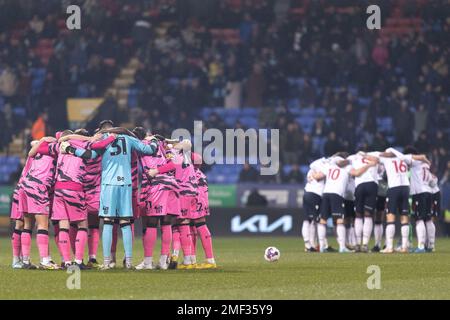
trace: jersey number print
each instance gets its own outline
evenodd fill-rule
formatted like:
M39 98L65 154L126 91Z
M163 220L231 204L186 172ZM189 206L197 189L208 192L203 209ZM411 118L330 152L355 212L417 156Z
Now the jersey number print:
M125 138L121 137L115 140L112 145L116 150L110 153L111 156L116 156L122 153L122 154L126 155L127 153L127 149L126 142ZM122 145L119 145L119 141L120 143Z

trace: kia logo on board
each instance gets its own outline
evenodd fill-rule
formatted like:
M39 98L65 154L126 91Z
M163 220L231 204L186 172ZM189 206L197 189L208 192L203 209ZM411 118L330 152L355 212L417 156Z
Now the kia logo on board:
M269 225L269 220L267 215L262 214L258 214L251 217L246 220L241 221L241 215L234 216L231 221L231 232L236 233L247 231L253 233L270 233L279 228L282 228L282 231L285 233L291 230L293 223L292 221L293 219L291 215L284 215L273 222Z

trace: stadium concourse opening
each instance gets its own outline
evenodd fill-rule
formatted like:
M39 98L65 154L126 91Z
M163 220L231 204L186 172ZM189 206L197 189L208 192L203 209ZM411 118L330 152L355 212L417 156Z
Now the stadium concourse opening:
M17 299L245 299L319 299L328 298L401 299L445 298L450 289L448 281L450 218L450 37L449 0L336 1L328 0L132 0L79 0L74 5L60 0L38 1L0 1L0 248L0 298Z

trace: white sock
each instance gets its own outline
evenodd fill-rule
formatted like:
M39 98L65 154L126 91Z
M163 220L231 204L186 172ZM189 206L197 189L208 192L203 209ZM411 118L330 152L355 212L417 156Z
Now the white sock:
M153 261L152 257L144 257L144 264L147 265L151 265Z
M160 265L164 265L167 264L167 255L161 255L160 258L160 262L159 260Z
M96 255L89 255L89 259L96 259Z
M366 217L364 218L363 231L363 245L368 245L371 235L373 227L373 221L372 217Z
M309 225L309 239L311 246L315 248L317 244L317 240L316 225L317 225L316 222L312 221Z
M424 249L425 245L426 235L426 229L425 224L423 220L420 220L416 221L416 231L418 243L418 248L420 249Z
M51 257L44 257L41 259L41 263L45 265L49 263L51 261Z
M310 237L310 223L309 221L305 219L303 222L302 227L302 235L304 242L306 248L309 249L311 248Z
M409 234L409 224L402 224L401 227L402 246L403 249L408 247L409 242L408 238Z
M111 263L111 257L104 257L104 265L107 266Z
M179 250L173 250L173 255L175 256L179 256Z
M336 230L337 234L337 239L339 246L340 249L344 249L345 247L346 230L344 225L342 224L337 224Z
M215 264L215 259L213 258L209 258L205 260L208 262L206 263Z
M356 238L356 234L354 226L353 226L351 227L350 228L350 243L352 246L356 246L357 243Z
M196 258L196 256L195 255L191 255L190 258L192 264L196 264L197 263Z
M354 222L354 226L355 230L356 238L357 245L361 245L363 228L363 218L356 217Z
M375 224L374 229L374 233L375 245L379 247L381 247L381 245L383 234L383 224Z
M125 257L125 261L126 265L131 265L132 263L132 257Z
M191 264L191 256L184 256L183 264L187 265Z
M328 247L328 245L326 241L326 225L319 223L317 226L318 239L319 241L320 249L324 249Z
M426 235L429 249L430 248L434 248L435 244L435 238L436 230L434 222L432 220L428 220L427 222L426 220L426 231L427 235Z
M81 264L82 262L82 260L74 259L76 260L74 260L76 264Z
M351 245L351 227L349 226L350 227L346 227L346 237L345 242L347 245Z
M29 256L23 256L22 262L23 261L25 263L29 263L30 261L30 260Z
M13 256L13 264L16 263L18 263L20 261L20 257L16 256Z
M386 227L386 249L393 249L393 242L395 234L395 224L393 223L388 223Z

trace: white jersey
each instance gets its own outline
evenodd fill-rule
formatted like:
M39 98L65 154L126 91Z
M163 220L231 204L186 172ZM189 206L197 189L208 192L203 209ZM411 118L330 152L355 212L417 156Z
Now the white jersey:
M344 197L350 175L351 167L350 165L344 166L346 167L341 168L332 162L331 162L323 166L322 173L326 176L325 185L323 193L329 193L336 194L342 197Z
M378 165L369 168L360 176L355 178L355 187L363 183L369 182L373 182L378 183ZM356 170L362 168L369 163L364 157L364 153L358 153L350 156L346 159L350 160L352 168ZM376 157L379 157L380 152L369 152L368 155Z
M431 177L429 183L431 193L434 194L440 192L440 190L438 182L438 178L433 174L431 174Z
M310 169L307 174L307 182L304 189L307 192L311 192L316 194L321 197L323 193L323 191L325 184L325 180L322 180L318 181L314 179L313 180L312 174L316 171L311 169Z
M411 155L404 155L400 157L387 158L385 157L380 157L380 161L384 166L386 172L388 183L388 188L392 188L400 186L409 186L410 184L408 174L408 166L411 165L412 158Z
M347 200L351 201L355 201L355 195L354 197L356 187L355 178L351 176L349 176L348 183L347 183L344 195L344 199Z
M411 169L411 181L410 194L413 195L423 193L431 193L430 180L433 177L430 171L430 167L427 163L415 160L412 160Z

